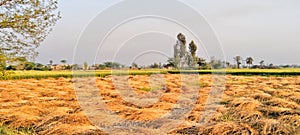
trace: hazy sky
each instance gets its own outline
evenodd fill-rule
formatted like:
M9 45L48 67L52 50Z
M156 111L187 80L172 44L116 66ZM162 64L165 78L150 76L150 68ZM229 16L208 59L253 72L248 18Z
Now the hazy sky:
M166 62L167 58L172 56L173 50L173 46L176 42L176 34L180 32L186 34L188 42L194 39L199 48L198 55L208 59L213 55L222 58L223 54L217 49L211 48L208 42L210 37L205 37L205 33L208 33L210 29L205 29L206 25L201 23L195 27L203 29L203 35L193 35L178 25L167 20L152 17L136 19L123 24L111 32L99 48L99 46L107 30L111 29L121 22L113 22L120 20L128 14L135 11L136 7L144 7L146 11L148 6L153 6L157 5L161 7L165 6L168 11L154 11L158 13L167 12L159 16L170 15L165 17L180 15L184 14L182 7L175 5L169 2L158 2L151 4L130 5L126 7L111 11L109 7L121 1L119 0L71 0L73 1L59 0L59 9L62 15L62 19L58 22L49 36L37 50L40 54L36 61L46 64L51 60L58 64L61 59L66 59L68 63L72 63L75 48L78 42L77 49L86 53L76 53L76 63L87 61L91 64L94 62L99 63L106 61L117 61L126 64L134 62L141 64L149 64L157 61ZM240 55L244 58L252 56L256 65L261 60L265 60L266 64L270 63L277 64L300 64L300 5L300 0L227 0L222 1L218 0L184 0L183 3L203 15L217 36L224 52L225 59L232 63L234 55ZM178 21L183 24L197 21L199 17L187 13L183 21ZM119 15L117 19L109 18L110 14Z

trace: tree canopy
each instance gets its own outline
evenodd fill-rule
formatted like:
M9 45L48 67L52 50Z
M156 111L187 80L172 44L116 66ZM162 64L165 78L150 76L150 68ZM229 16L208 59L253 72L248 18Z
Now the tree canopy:
M237 64L237 68L240 68L241 63L242 59L242 57L240 56L235 56L234 59Z
M196 56L197 47L195 43L193 42L195 41L191 41L191 43L189 45L189 50L193 58L197 57Z
M15 58L20 57L33 58L37 56L37 52L35 50L47 36L51 29L56 23L59 18L60 18L60 14L57 10L57 0L1 0L0 3L1 10L0 11L0 55L7 60L12 60Z
M175 67L173 68L195 68L197 63L198 59L196 55L197 50L197 46L193 40L190 43L188 49L189 47L189 51L185 50L187 49L186 44L187 43L185 35L181 33L180 32L177 36L177 41L175 45L174 46L174 56L173 58L169 58L168 63L168 65L171 65Z
M252 57L247 57L246 60L246 64L247 62L249 69L250 67L253 63L253 61L254 61Z

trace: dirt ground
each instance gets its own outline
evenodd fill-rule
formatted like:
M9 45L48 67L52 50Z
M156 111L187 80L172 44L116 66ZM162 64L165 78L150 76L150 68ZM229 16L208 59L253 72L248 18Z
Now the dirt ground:
M283 77L245 76L235 76L227 75L226 78L225 90L218 104L217 109L206 123L201 125L197 124L201 120L203 113L207 106L206 105L213 84L212 75L201 75L198 82L190 82L190 83L199 85L198 91L199 93L192 111L186 116L183 123L179 126L169 131L168 134L209 134L213 135L222 134L263 134L267 135L274 134L300 134L300 76ZM74 85L78 80L73 80L69 78L61 78L59 79L45 79L37 80L33 79L0 81L0 125L6 125L11 128L26 129L30 129L36 134L105 134L105 132L98 128L85 114L78 102L75 93L74 86L81 88L85 88L90 85L86 81L82 87ZM126 84L115 84L114 79L123 79L110 76L102 78L96 78L96 82L98 90L97 94L101 95L107 107L122 119L138 121L151 121L159 118L163 116L171 110L180 98L180 93L188 88L182 87L181 79L181 75L166 74L153 80L154 84L150 84L150 78L146 75L129 76L129 78L126 82L134 89L136 95L142 96L154 91L164 90L159 99L151 105L143 106L130 103L122 98L116 90L116 87L122 87ZM162 81L166 84L163 86L157 83Z

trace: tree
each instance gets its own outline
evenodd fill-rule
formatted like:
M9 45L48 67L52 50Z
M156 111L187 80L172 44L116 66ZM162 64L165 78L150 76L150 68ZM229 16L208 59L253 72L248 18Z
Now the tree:
M62 66L62 70L71 70L71 66L67 65L66 66L67 60L63 60L65 59L59 61L63 64Z
M24 69L27 70L33 70L35 66L35 63L33 62L26 62L25 65Z
M189 51L187 51L186 43L186 38L184 34L180 33L177 36L177 41L175 45L174 46L174 56L173 58L169 58L167 66L168 64L168 66L172 65L175 68L192 68L196 66L198 61L198 59L196 55L197 49L197 47L194 41L192 40L189 45Z
M192 40L190 44L189 45L189 51L190 53L189 62L188 62L190 67L195 67L195 66L197 62L196 54L197 48L197 47L193 40Z
M45 70L45 68L43 64L39 63L35 63L34 71L35 70Z
M150 68L159 68L159 66L155 61L151 66L150 64Z
M220 61L222 60L217 60L215 57L211 57L211 59L210 63L209 63L212 69L216 69L225 68L225 62Z
M67 60L61 60L60 62L64 64L68 63L67 62Z
M26 63L28 62L26 58L24 57L18 57L16 61L15 62L17 66L16 65L17 70L24 70L25 68Z
M262 60L260 62L260 68L264 68L264 62L266 61Z
M240 68L242 57L240 56L235 56L234 59L237 64L237 68Z
M60 17L60 14L57 10L57 1L55 0L1 0L0 3L1 10L0 11L0 54L4 62L0 63L3 66L7 61L11 61L16 60L13 58L21 57L25 57L29 59L33 59L37 56L37 52L35 50L47 36L51 29L55 24Z
M230 62L226 61L225 64L226 64L226 68L230 68L231 65Z
M50 60L49 63L51 67L53 64L53 60Z
M104 64L106 68L111 68L118 69L122 67L126 67L125 66L119 63L115 62L106 62L102 63Z
M174 58L168 58L167 63L165 66L166 68L171 67L178 68L174 65L177 65L177 62L176 64Z
M191 54L191 55L194 59L196 56L197 47L193 40L192 40L190 44L189 45L189 50Z
M99 64L98 69L102 70L106 68L107 67L103 64Z
M180 35L179 33L177 37L178 39L178 43L180 47L180 49L179 56L181 60L180 59L181 65L181 67L183 67L185 63L186 57L185 59L187 51L186 50L186 39L185 35L184 35L180 33Z
M134 68L138 68L138 65L136 63L132 63L131 67Z
M87 70L89 65L88 64L87 62L84 62L83 66L85 71L86 70Z
M274 68L274 64L270 63L268 68Z
M252 57L247 57L246 60L246 64L247 62L249 69L250 67L253 63L253 61L254 61Z
M74 64L73 66L72 64L72 70L79 70L80 68L78 64Z
M197 58L197 64L200 66L205 66L206 64L206 60L204 58L198 57Z

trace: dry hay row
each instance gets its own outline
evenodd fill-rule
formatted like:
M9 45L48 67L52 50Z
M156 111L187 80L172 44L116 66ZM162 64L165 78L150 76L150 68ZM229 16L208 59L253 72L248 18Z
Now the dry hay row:
M273 134L277 135L285 134L289 135L296 134L300 134L300 106L299 102L300 96L300 80L298 76L296 77L254 77L249 78L245 77L229 76L227 79L226 91L224 93L222 104L209 123L200 127L196 128L191 127L177 130L172 133L185 134L204 134L217 135L221 134L225 135L230 134L243 134L254 135L258 134L269 135Z
M199 91L199 98L194 109L186 119L185 124L178 128L170 132L170 134L255 134L296 134L300 124L299 98L300 90L300 77L296 76L290 77L270 77L254 76L250 77L236 76L227 76L227 80L226 89L223 96L223 100L219 107L208 124L199 127L191 126L193 122L197 122L201 117L201 113L204 109L204 105L211 85L211 75L201 75L200 79L200 83L205 84ZM104 134L101 130L97 129L87 118L82 111L77 103L73 85L70 79L61 78L59 79L24 80L6 81L0 81L0 123L15 128L32 128L36 134ZM138 120L148 120L155 119L169 110L176 101L176 95L178 95L180 84L177 83L180 78L178 75L172 75L166 74L168 86L165 88L168 90L158 103L147 108L140 108L127 102L122 101L120 96L114 91L111 76L96 79L100 92L110 109L118 112L119 116L127 119ZM129 78L134 89L141 94L145 93L137 90L148 83L143 80L148 80L147 76L140 75Z

